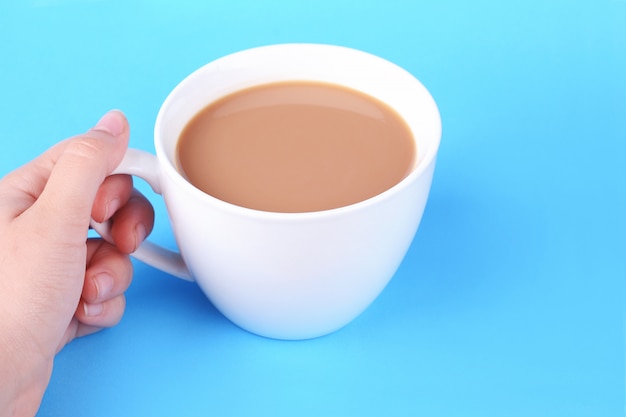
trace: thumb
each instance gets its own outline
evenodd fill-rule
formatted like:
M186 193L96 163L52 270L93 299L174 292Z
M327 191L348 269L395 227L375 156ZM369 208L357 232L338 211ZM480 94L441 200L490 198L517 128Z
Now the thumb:
M121 112L113 110L104 115L94 128L84 134L67 140L60 148L57 153L44 189L32 208L49 220L46 229L59 237L63 235L78 237L76 233L80 233L80 238L84 239L88 225L93 204L97 191L104 180L117 166L121 161L128 145L129 135L129 127L125 117Z

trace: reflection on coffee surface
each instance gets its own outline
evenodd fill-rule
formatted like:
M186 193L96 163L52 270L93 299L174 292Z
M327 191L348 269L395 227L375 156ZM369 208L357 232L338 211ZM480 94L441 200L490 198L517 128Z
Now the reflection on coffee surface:
M191 120L181 134L178 145L178 168L193 185L210 195L232 204L259 210L277 212L312 212L342 207L376 196L397 184L411 172L416 160L416 151L411 132L402 118L389 106L363 93L336 85L306 81L291 81L256 86L236 92L208 105Z

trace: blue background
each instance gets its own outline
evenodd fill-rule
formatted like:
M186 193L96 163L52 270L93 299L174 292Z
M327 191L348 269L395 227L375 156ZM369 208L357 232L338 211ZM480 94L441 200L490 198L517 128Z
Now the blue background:
M330 336L299 342L274 341L249 334L231 324L210 305L198 288L137 263L124 320L117 327L72 343L59 355L39 416L415 416L615 416L624 414L626 215L626 2L622 0L556 1L499 1L320 0L312 2L283 1L97 0L3 0L0 6L0 176L30 160L57 141L89 129L110 107L123 109L131 122L133 147L153 151L152 130L158 108L170 90L191 71L216 58L249 47L281 42L313 42L345 45L377 54L406 68L424 83L439 104L443 122L443 137L430 200L414 243L392 282L370 308L352 324ZM153 239L174 245L160 197L150 194L159 217Z

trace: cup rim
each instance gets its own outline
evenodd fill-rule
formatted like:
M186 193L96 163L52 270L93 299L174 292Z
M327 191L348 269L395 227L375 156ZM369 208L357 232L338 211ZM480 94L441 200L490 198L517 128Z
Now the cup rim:
M225 210L250 217L301 220L342 214L360 210L375 204L380 200L384 200L399 192L417 179L435 163L436 158L440 144L442 130L440 112L434 99L430 93L420 81L406 70L396 64L381 57L364 51L348 47L328 44L310 43L283 43L255 47L231 53L211 61L195 70L178 83L171 91L163 102L158 112L154 127L154 143L156 152L161 168L165 170L168 176L176 182L177 186L195 194L199 198ZM201 74L206 68L218 65L222 62L243 54L258 53L268 50L295 48L319 48L359 54L380 61L408 75L423 88L424 98L436 120L432 120L434 133L426 153L417 163L410 173L395 185L376 195L358 202L335 208L316 211L296 212L281 212L267 211L240 206L217 198L206 193L193 185L176 169L175 162L169 157L162 139L160 130L166 113L180 90L188 83Z

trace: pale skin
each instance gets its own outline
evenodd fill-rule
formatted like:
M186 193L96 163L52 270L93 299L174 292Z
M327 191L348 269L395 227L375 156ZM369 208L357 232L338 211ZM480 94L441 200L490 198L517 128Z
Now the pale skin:
M149 202L132 187L132 178L122 175L110 175L123 158L129 139L129 125L121 112L111 110L87 133L61 142L31 162L0 179L0 416L35 416L50 379L55 355L68 343L74 339L117 324L122 317L125 307L124 293L131 283L132 267L128 254L132 253L152 229L154 214ZM100 222L111 219L114 244L87 238L90 217Z

